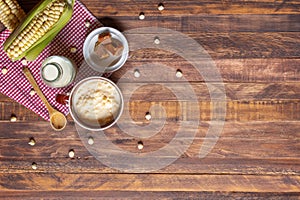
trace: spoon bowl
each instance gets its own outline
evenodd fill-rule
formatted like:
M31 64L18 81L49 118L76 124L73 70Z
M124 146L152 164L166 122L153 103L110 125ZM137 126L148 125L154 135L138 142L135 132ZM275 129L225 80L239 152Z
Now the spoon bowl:
M67 124L67 120L65 116L60 112L56 111L56 112L50 114L50 124L53 129L57 131L59 131L65 128L66 124Z

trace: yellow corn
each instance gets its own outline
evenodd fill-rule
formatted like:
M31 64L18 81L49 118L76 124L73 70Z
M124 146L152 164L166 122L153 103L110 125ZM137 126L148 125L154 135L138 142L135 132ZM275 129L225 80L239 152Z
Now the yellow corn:
M29 61L35 60L42 51L60 31L68 22L71 19L75 2L75 0L41 0L41 2L31 10L19 24L7 39L4 44L4 49L8 56L12 61L19 60L25 57Z
M30 46L40 39L43 35L51 29L54 24L58 21L62 14L64 9L65 4L63 0L57 0L57 1L49 3L46 8L35 16L32 20L21 33L14 40L11 44L10 48L7 51L8 56L12 59L15 59L21 55L22 53L30 48ZM53 14L55 18L51 18Z
M0 0L0 20L6 28L12 32L17 26L25 16L25 12L21 8L18 3L17 0Z

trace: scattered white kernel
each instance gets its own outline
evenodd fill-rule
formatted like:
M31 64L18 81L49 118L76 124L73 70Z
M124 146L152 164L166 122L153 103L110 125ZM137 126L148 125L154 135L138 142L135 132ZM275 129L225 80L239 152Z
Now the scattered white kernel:
M37 165L34 161L32 164L32 169L35 170L37 169Z
M137 148L140 150L144 149L142 148L144 147L142 142L138 142Z
M151 118L151 114L150 113L146 113L145 118L146 120L150 120Z
M85 25L88 29L91 25L92 24L88 21L85 21Z
M12 122L16 122L17 120L16 116L11 116L10 121Z
M6 67L3 67L5 68L1 68L3 69L1 70L3 75L5 75L8 71Z
M139 76L140 78L140 74L139 70L135 69L137 70L134 70L134 77L138 78Z
M158 45L159 43L160 45L160 40L157 36L156 38L155 36L154 43Z
M27 60L25 59L24 58L21 62L23 66L27 66L28 64Z
M177 78L181 78L183 75L181 70L177 70L176 72L176 76Z
M94 140L93 137L89 137L88 139L88 143L89 145L93 145L94 144Z
M71 47L70 50L71 53L76 53L77 52L77 48L75 47Z
M164 6L161 2L158 6L158 10L160 11L164 10Z
M70 150L68 155L69 155L70 158L74 158L75 154L74 150Z
M36 93L34 89L32 88L30 91L30 96L34 96Z
M139 19L142 20L146 19L145 18L145 16L143 12L142 11L139 15Z
M36 143L34 139L35 138L30 138L29 142L27 143L31 146L34 146Z

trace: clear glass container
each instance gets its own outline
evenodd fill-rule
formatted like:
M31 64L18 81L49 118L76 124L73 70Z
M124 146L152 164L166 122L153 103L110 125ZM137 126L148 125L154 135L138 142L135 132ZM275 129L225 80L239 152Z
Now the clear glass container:
M128 42L124 35L119 31L113 28L109 27L100 27L100 28L93 30L87 37L84 43L83 50L84 59L88 65L89 66L94 70L101 73L110 73L115 71L121 68L125 63L127 61L129 50ZM104 32L107 32L111 34L112 40L118 41L122 44L124 48L120 57L116 61L111 64L110 60L108 60L112 58L104 59L99 59L97 55L94 52L95 45L98 40L99 33L100 34ZM106 63L110 63L109 65Z
M65 87L72 83L75 77L77 72L77 68L74 62L71 60L63 56L51 56L44 60L42 64L41 71L41 77L44 83L49 86L54 88L58 88Z

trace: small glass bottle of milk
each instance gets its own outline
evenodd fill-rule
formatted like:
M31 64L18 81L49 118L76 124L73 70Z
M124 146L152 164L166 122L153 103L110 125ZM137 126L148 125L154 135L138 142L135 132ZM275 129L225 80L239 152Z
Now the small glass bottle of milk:
M67 86L71 83L72 83L75 77L77 72L77 68L74 62L67 58L63 56L51 56L49 57L43 61L41 69L41 77L44 83L49 86L55 88L59 88Z

